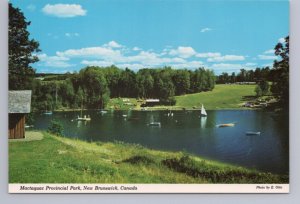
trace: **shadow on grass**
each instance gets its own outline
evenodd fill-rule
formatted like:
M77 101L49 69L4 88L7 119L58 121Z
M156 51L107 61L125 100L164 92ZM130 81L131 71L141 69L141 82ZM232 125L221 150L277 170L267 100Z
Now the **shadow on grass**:
M137 155L138 156L133 156L127 159L122 161L123 162L133 164L143 164L147 165L155 163L155 161L151 158L145 156L141 156Z
M242 101L252 101L256 99L258 97L251 95L247 96L243 96L242 98Z
M184 173L195 178L200 177L198 178L203 178L213 183L288 183L288 176L282 176L276 175L269 173L264 173L253 171L249 171L241 168L235 167L231 168L227 167L221 168L215 168L207 164L204 160L201 162L196 162L188 156L184 156L179 159L176 158L166 159L162 161L162 165L163 165L177 172Z

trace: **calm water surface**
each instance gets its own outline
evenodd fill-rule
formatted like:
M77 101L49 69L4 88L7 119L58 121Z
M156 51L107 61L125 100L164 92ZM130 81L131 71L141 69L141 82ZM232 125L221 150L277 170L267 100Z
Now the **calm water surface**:
M259 111L228 111L207 111L209 117L205 118L199 118L199 111L173 111L173 117L168 117L167 111L112 111L102 114L98 111L85 111L84 114L89 115L93 119L89 122L81 122L75 120L80 112L71 112L55 113L52 115L36 115L34 127L43 130L47 129L51 120L54 119L60 121L64 128L64 133L66 137L76 138L88 141L123 141L129 143L137 143L149 148L162 150L175 151L186 151L206 158L270 172L282 174L287 174L289 169L289 160L288 117L267 112ZM216 124L236 122L235 127L217 128ZM246 136L245 131L260 131L261 135ZM152 127L148 125L151 122L160 122L162 127Z

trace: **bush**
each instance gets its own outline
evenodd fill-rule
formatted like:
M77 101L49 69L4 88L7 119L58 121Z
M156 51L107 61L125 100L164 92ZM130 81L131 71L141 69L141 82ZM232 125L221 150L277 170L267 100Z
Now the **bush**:
M58 121L54 120L52 120L49 127L48 128L48 132L58 136L63 136L63 127Z
M156 162L153 159L146 156L135 155L137 156L133 156L125 160L122 161L124 162L134 164L143 164L148 165Z
M262 96L262 91L259 85L257 85L255 89L256 95L258 97Z

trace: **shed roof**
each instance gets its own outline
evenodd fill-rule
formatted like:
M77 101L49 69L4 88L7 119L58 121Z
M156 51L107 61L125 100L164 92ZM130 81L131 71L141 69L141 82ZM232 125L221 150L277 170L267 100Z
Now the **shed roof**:
M146 102L159 102L161 100L157 99L146 99Z
M20 91L9 91L8 102L8 112L11 113L30 113L31 101L31 95L32 91L30 90L24 90Z

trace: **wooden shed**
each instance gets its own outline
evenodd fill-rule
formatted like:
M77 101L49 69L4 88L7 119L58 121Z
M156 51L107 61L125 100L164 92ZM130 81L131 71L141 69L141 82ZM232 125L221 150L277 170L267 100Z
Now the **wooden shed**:
M25 117L26 113L30 113L31 101L31 90L24 90L20 91L9 91L8 103L9 123L9 139L16 139L25 138Z

